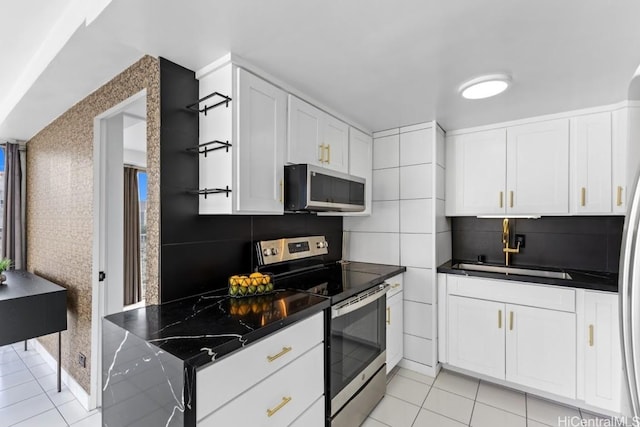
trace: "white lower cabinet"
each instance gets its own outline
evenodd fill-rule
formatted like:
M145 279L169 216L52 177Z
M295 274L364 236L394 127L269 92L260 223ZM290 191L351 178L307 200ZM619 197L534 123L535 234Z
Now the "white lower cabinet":
M448 359L450 364L461 368L480 373L499 379L505 379L505 346L504 323L505 304L498 302L455 296L448 296Z
M584 399L587 404L617 412L621 411L622 367L618 312L618 295L609 293L601 292L586 291L584 301L584 331L585 335L584 346Z
M398 364L403 357L404 353L403 348L404 313L403 306L403 288L402 275L398 275L386 281L392 286L390 290L387 294L386 325L386 361L387 365L386 369L388 373Z
M496 280L470 276L442 275L437 283L442 289L439 316L443 356L442 363L503 382L516 388L520 387L525 391L539 391L542 396L550 398L558 396L575 400L575 405L594 410L600 409L616 413L621 413L621 396L624 391L618 320L618 295L614 293L586 290L514 281Z
M298 322L222 360L200 370L196 374L196 412L197 426L206 427L236 425L267 426L320 426L324 425L324 326L324 313L319 313L309 318Z
M526 386L571 398L576 398L576 314L559 311L506 304L506 310L508 327L506 333L506 380Z

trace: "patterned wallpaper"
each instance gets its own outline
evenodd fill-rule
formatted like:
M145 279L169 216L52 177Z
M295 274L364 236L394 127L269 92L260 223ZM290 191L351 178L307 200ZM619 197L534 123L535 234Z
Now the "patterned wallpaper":
M147 90L147 152L148 180L147 277L146 304L158 303L159 209L160 91L159 60L145 56L67 111L42 130L27 143L27 211L26 215L27 269L68 289L68 330L62 334L62 366L88 393L90 388L91 356L93 215L93 121L96 116L144 89ZM55 334L39 339L51 354L57 354L57 340ZM77 362L78 351L87 356L87 366L83 369Z

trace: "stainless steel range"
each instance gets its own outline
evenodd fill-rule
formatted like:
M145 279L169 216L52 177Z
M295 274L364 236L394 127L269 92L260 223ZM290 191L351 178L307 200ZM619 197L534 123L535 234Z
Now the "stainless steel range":
M327 381L326 394L330 400L327 411L327 416L331 426L348 427L360 425L384 395L386 388L386 329L385 320L387 283L371 284L379 275L349 269L348 264L342 262L325 264L323 258L328 252L328 243L323 235L257 242L256 250L261 270L274 273L277 288L289 288L311 292L331 298L331 318L328 324L326 377Z

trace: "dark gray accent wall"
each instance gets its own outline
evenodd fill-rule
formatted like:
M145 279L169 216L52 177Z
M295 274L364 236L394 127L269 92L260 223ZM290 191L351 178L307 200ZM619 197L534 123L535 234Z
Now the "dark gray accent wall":
M185 149L198 145L198 114L184 108L198 99L198 82L194 72L160 57L161 116L160 189L160 302L166 302L198 294L226 286L228 277L234 274L252 272L257 264L253 246L256 241L307 235L326 235L329 243L329 254L323 258L325 262L341 260L342 254L342 217L319 217L313 214L294 214L263 216L215 215L198 215L198 196L188 194L188 190L198 189L198 172L199 162L197 154L189 153ZM226 197L222 194L207 197Z
M618 216L576 216L572 217L545 217L538 219L510 219L512 246L516 234L524 234L526 246L519 253L511 256L511 265L550 267L614 273L618 272L624 217ZM502 249L502 219L486 219L471 217L454 217L451 222L452 232L452 254L454 260L465 261L477 261L479 256L484 256L487 263L503 264L505 259Z

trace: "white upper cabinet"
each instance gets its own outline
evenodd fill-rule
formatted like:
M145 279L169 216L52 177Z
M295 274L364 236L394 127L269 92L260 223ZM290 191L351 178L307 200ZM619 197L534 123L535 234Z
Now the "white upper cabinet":
M238 69L238 101L239 113L237 143L238 148L237 162L238 180L236 187L238 192L237 203L237 211L269 212L282 213L283 207L284 153L286 133L286 93L269 83L242 69Z
M289 95L289 112L287 150L287 163L307 163L332 169L341 172L347 173L349 166L348 160L349 154L349 126L345 123L292 95Z
M632 195L634 182L640 166L640 144L636 141L640 141L640 107L636 106L631 106L612 111L612 209L614 213L621 214L625 214L628 208L627 203Z
M212 92L228 93L232 99L229 108L219 107L200 115L200 132L199 139L201 144L216 140L230 143L230 147L220 149L214 144L215 150L199 155L200 189L229 189L230 193L219 192L200 196L199 214L283 214L283 193L284 151L286 139L286 93L278 88L241 68L229 64L200 78L200 96L203 97Z
M571 118L571 174L570 195L571 213L580 214L593 214L612 213L612 176L611 163L612 139L611 112L606 112Z
M552 214L567 214L569 210L569 119L559 119L509 127L507 131L507 195L506 212L512 214L537 214L541 215Z
M348 170L351 175L361 177L366 179L365 188L365 211L356 214L363 215L371 215L372 185L373 141L370 136L352 127L349 130L349 152L348 156L349 166ZM344 213L345 216L350 213Z
M493 130L447 137L446 148L447 173L446 182L447 189L446 204L446 212L447 216L461 215L501 214L505 212L505 208L506 150L506 129Z

